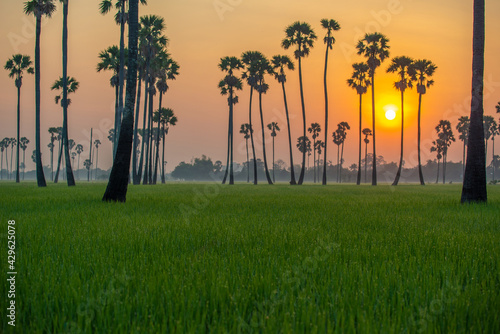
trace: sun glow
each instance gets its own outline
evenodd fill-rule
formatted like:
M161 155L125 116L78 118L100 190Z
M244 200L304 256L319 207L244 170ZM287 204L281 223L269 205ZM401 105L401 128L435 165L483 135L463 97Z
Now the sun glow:
M387 120L391 120L391 121L395 119L396 117L396 112L392 109L388 109L385 114L385 116Z

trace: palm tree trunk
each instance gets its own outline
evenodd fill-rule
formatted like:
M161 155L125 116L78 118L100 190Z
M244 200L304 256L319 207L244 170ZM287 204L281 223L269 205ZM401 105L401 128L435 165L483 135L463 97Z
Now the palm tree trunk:
M96 153L96 160L95 175L95 180L98 180L98 174L97 176L98 170L98 149L97 146L95 151Z
M147 184L148 182L149 161L150 159L150 146L152 136L150 124L151 114L153 99L153 94L151 90L149 93L149 102L147 116L147 122L145 130L145 136L144 140L146 141L146 149L144 165L143 181L143 185Z
M77 168L78 180L80 180L80 171L79 166L80 158L80 154L78 154L78 159Z
M92 160L92 145L93 129L91 128L90 144L89 147L89 161L91 164ZM89 166L87 173L88 174L87 177L89 183L90 181L90 174L91 166Z
M365 179L365 183L367 183L367 167L368 163L367 156L367 151L368 145L366 142L365 147L365 163L364 165L365 169L365 173L364 177Z
M234 146L233 137L233 122L234 124L233 115L234 110L233 95L233 88L231 88L230 91L230 120L229 124L230 140L230 160L229 183L230 185L234 185L234 180L233 161L233 144Z
M418 168L420 184L425 186L425 183L422 170L421 157L421 110L422 94L419 94L418 118L418 135L417 142L418 162Z
M302 70L301 61L301 57L298 58L299 68L299 80L300 88L301 102L303 121L303 136L305 139L306 135L306 115L304 97L303 89ZM302 164L301 172L300 174L298 184L301 185L303 184L305 171L305 165L306 151L305 149L303 153ZM301 50L299 47L299 54Z
M16 157L16 183L20 183L19 165L20 135L20 100L21 88L20 84L17 88L18 92L17 109L17 136Z
M362 94L359 94L360 99L359 104L359 146L358 167L357 179L356 183L358 185L360 185L361 181L361 165L362 145ZM365 170L365 180L366 178L366 168Z
M148 172L148 184L152 184L152 180L153 154L153 147L154 149L153 142L153 128L154 130L153 121L153 116L154 106L153 101L154 103L153 97L152 98L149 108L149 122L148 129L150 130L149 145L149 151ZM153 96L153 93L151 93L152 95Z
M273 166L272 164L273 170L273 180L274 184L276 182L275 179L275 138L274 135L272 139L273 151Z
M315 142L316 144L315 138L313 141L313 183L316 183L316 147Z
M154 169L153 184L156 184L157 180L157 175L159 156L159 152L160 132L160 126L161 120L160 122L160 117L159 115L158 122L157 132L156 143L156 149L155 160ZM160 91L159 104L159 111L161 111L162 105L163 92L162 94Z
M113 148L113 160L116 154L117 142L118 131L119 125L119 85L115 86L115 120L114 129Z
M66 177L68 186L75 186L74 176L71 164L71 157L69 152L68 141L68 105L67 101L68 97L67 69L68 57L68 20L69 4L69 0L63 2L63 39L62 43L63 63L63 99L62 97L63 105L63 131L62 136L66 167Z
M495 137L493 134L492 141L492 158L493 172L492 181L496 180L495 179L496 166L495 165L495 143L494 139Z
M404 128L404 93L405 92L401 91L401 138L400 149L401 151L399 165L397 173L394 181L392 185L397 187L401 174L402 168L403 158Z
M464 182L465 172L465 167L466 151L466 139L464 139L463 153L462 168L463 169L462 172L462 180L463 178L462 182Z
M443 155L443 184L445 184L446 180L446 173L447 157L447 153L446 151Z
M143 172L144 159L145 145L147 139L146 130L147 111L148 109L148 100L149 80L145 78L145 95L144 102L143 125L143 131L141 143L141 150L138 169L138 172L134 181L136 185L140 184Z
M434 183L438 184L439 180L440 163L440 159L438 159L437 173L436 182Z
M251 143L253 155L254 175L254 183L256 186L258 182L257 177L258 179L257 168L257 163L253 135L252 114L252 105L253 91L253 87L250 87L250 94L249 111L249 115L250 133Z
M262 133L263 156L265 170L266 178L268 182L268 184L273 184L270 175L268 168L266 154L265 136L264 127L263 115L262 106L262 92L259 91L259 106L261 123ZM261 88L263 83L261 79L260 86L261 86Z
M473 43L473 63L472 68L473 72L472 85L472 93L470 123L469 137L467 157L467 162L465 172L461 200L462 203L469 202L487 202L486 178L484 144L483 113L484 63L485 23L485 0L474 0L474 20Z
M121 21L120 28L120 55L119 84L118 117L118 125L117 132L115 132L115 142L118 142L119 135L123 113L124 85L124 79L125 72L124 68L125 64L125 44L124 40L125 28L125 1L121 1L121 10L120 8L121 13L120 17Z
M162 184L165 184L165 125L162 121L162 157L161 176Z
M36 18L36 35L35 58L35 80L36 102L36 122L35 126L36 132L35 140L36 144L36 167L37 183L38 187L46 187L46 184L41 157L41 149L40 116L41 101L40 84L40 77L41 73L40 69L41 65L40 52L41 22L41 14L39 13Z
M136 144L138 140L138 125L139 121L140 103L141 99L142 77L142 71L143 70L139 71L138 80L138 87L137 94L136 109L134 129L133 140L132 169L133 169L132 173L133 177L133 184L137 184L137 146ZM139 182L140 184L140 180L139 178Z
M222 182L222 184L225 184L228 176L229 175L230 155L231 135L231 111L229 108L228 123L228 128L227 147L227 153L226 166L224 176Z
M296 185L295 174L294 169L293 156L292 145L291 134L289 116L286 94L284 82L282 82L282 87L284 100L286 116L287 121L288 135L289 146L290 156L290 163L291 179L290 184L292 185ZM326 150L326 145L325 148Z
M339 175L340 159L340 145L336 145L338 146L337 159L337 176L336 174L337 183L339 183Z
M327 154L328 132L328 101L327 78L328 58L329 48L328 44L327 42L325 59L324 76L324 84L325 106L325 127L324 146L325 144L324 151L324 159L323 170L322 185L326 185L327 183L326 168ZM328 35L330 36L330 31L329 29ZM319 174L318 177L319 179Z
M247 183L249 183L250 175L249 157L249 151L248 142L248 138L246 138L246 145L247 161Z
M129 49L126 101L124 115L121 128L116 157L114 161L108 185L105 193L103 197L103 201L116 201L125 202L129 178L130 166L132 147L134 119L134 109L136 93L137 77L137 73L138 17L138 0L130 0L129 19Z
M57 162L57 167L55 176L54 181L54 183L58 183L59 174L60 170L61 160L62 160L63 144L60 144L59 146L59 150Z
M342 142L342 146L340 162L340 168L339 179L339 183L342 183L342 172L343 158L344 146L344 142Z
M375 118L375 93L374 74L374 70L370 75L371 79L372 99L372 116L373 138L372 137L373 144L373 153L372 174L372 185L376 186L377 184L377 179L376 158L376 138L375 133L376 135Z
M25 176L25 167L26 169L25 160L25 149L23 149L23 164L24 168L23 169L23 174L22 179L24 182Z

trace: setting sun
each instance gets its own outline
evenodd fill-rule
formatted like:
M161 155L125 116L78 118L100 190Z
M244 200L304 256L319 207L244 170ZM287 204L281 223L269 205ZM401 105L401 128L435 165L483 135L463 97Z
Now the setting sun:
M388 120L394 120L396 116L396 112L392 109L390 109L386 111L385 116Z

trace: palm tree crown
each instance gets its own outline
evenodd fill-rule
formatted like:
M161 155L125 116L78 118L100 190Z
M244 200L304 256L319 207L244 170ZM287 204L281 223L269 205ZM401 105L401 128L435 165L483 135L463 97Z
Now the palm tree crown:
M357 47L358 51L358 55L362 55L367 59L367 63L372 74L377 69L385 59L389 57L389 48L388 44L389 40L382 34L377 32L372 34L366 34L364 38L358 42Z
M15 83L18 88L22 86L22 80L24 71L30 74L34 74L34 69L32 66L32 62L29 56L17 54L10 59L5 64L4 68L9 71L9 78L15 78Z
M352 64L353 70L352 76L347 81L348 86L356 90L357 94L361 95L366 93L368 88L371 83L368 76L369 66L365 63L356 63Z
M43 16L51 17L53 13L54 13L56 9L56 5L54 4L54 0L31 0L25 2L24 7L24 13L28 15L33 15L38 18L40 18Z
M286 38L282 40L282 46L284 49L288 49L292 46L298 46L294 53L296 59L302 58L309 55L311 47L312 48L317 37L310 25L308 23L296 21L285 29Z
M434 80L430 79L433 75L437 68L437 66L430 61L425 59L419 60L414 61L412 65L409 67L408 72L410 76L414 77L414 79L417 83L417 92L420 94L426 94L427 89L431 87L434 83Z

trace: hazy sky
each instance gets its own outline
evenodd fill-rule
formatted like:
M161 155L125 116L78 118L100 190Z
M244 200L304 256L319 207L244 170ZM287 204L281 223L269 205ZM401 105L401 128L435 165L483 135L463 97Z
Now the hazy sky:
M346 165L357 161L358 96L346 83L352 72L351 64L363 60L354 50L357 41L367 32L380 31L388 37L391 57L404 55L419 59L427 58L439 66L434 78L436 83L423 99L423 161L435 157L429 153L429 143L436 137L434 128L440 119L449 119L455 127L459 115L469 115L470 106L472 47L472 0L362 0L342 1L320 0L303 1L293 0L176 0L170 1L148 0L149 5L140 7L140 15L155 14L165 17L170 54L180 65L180 76L174 81L164 99L164 106L173 108L179 120L167 136L167 171L179 163L206 154L214 160L225 160L227 136L227 100L219 94L217 83L224 76L217 67L220 57L239 56L246 50L259 50L269 57L278 54L292 55L292 51L280 48L286 26L298 20L310 23L319 37L310 56L303 61L307 122L324 122L323 74L325 45L322 40L324 32L320 25L321 18L332 18L339 22L342 29L335 34L336 43L329 59L330 122L329 127L329 160L335 160L336 148L331 141L331 133L342 120L352 125L346 143ZM80 89L72 98L69 114L69 135L78 143L82 143L87 153L90 128L103 143L100 149L99 165L107 169L111 164L111 145L106 137L114 116L114 91L109 85L110 73L96 73L99 51L119 42L119 27L114 23L113 14L103 16L98 13L99 0L72 0L70 4L69 25L69 75L80 81ZM58 3L58 10L51 19L45 19L42 34L42 141L44 166L49 164L48 127L62 125L62 109L54 103L54 94L49 87L61 74L61 49L62 11ZM0 0L0 59L2 66L15 52L34 56L34 19L23 14L23 0ZM400 117L391 122L384 119L384 107L389 104L400 106L399 95L393 88L396 75L384 73L390 62L386 61L378 71L376 78L377 116L377 153L384 156L386 161L397 161L399 155ZM495 104L500 100L500 44L498 40L500 1L487 0L487 27L485 85L485 113L493 116ZM277 121L282 129L276 138L276 157L288 161L288 148L281 87L272 77L267 77L270 89L264 100L264 124ZM0 137L15 137L16 107L16 91L13 80L4 69L0 79ZM27 152L29 158L34 147L34 76L25 75L22 90L22 134L31 140ZM411 89L406 95L405 158L408 166L416 163L416 124L417 92ZM294 147L302 126L297 71L288 73L287 90L292 121ZM244 86L235 109L235 128L248 121L248 87ZM242 163L246 158L244 139L235 130L235 160ZM365 95L363 127L371 127L370 94ZM461 161L461 143L454 143L450 154L453 161ZM254 129L260 138L257 98L254 103ZM33 168L32 159L28 158L27 169ZM295 160L299 162L299 151L294 149ZM262 150L257 147L258 157L262 158ZM269 151L272 145L267 131Z

